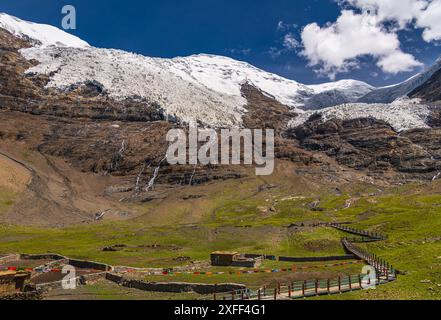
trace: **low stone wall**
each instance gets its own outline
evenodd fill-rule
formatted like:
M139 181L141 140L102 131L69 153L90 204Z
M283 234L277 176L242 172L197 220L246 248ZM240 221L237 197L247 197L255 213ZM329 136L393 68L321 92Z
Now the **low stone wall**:
M68 264L74 267L82 269L90 269L104 271L112 271L112 267L111 266L106 264L89 261L85 261L72 259L68 259Z
M4 296L0 296L0 301L25 301L42 300L43 298L43 293L40 291L32 291L34 292L29 292L17 293L9 295Z
M147 282L139 280L130 280L112 273L107 273L106 278L110 281L114 282L125 287L138 289L139 290L150 292L182 293L186 293L193 292L200 294L206 294L223 293L241 290L245 290L247 286L240 284L216 284L218 285L208 284L182 283L178 282L173 283Z
M279 261L284 262L320 262L339 261L355 259L358 258L353 254L341 256L316 257L278 257L274 255L251 254L245 254L244 257L247 258L252 259L261 258L265 260ZM244 267L246 266L242 266L240 267ZM249 267L252 268L252 266Z
M96 281L100 279L105 279L106 277L107 272L103 272L99 273L95 273L86 275L79 276L71 280L75 281L77 286L85 285L89 282L91 282ZM34 286L37 291L48 291L57 289L61 289L63 288L62 283L63 285L63 281L58 281L54 282L42 284L38 284Z
M60 260L67 259L67 257L57 254L22 254L18 257L22 260Z
M231 267L246 268L258 268L262 263L262 259L256 258L247 258L247 260L241 260L233 261L231 265Z
M264 260L269 260L276 261L277 259L278 258L274 255L270 255L254 254L244 254L244 257L247 258L252 258L250 259L257 258L262 258Z
M358 258L354 255L352 254L350 255L338 256L318 257L279 257L279 261L290 262L321 262L340 261L349 260Z
M22 254L18 256L22 260L48 260L59 261L63 260L67 261L67 264L71 265L77 268L84 269L91 269L105 271L109 271L113 268L111 266L106 264L89 261L85 261L81 260L73 259L57 254Z
M4 265L12 261L16 261L20 259L20 255L16 254L11 254L9 255L5 255L1 257L0 258L0 265Z

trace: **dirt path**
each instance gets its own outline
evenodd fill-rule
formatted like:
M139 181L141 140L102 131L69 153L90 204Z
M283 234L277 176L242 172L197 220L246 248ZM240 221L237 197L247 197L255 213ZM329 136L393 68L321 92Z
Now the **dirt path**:
M23 164L0 151L0 186L8 189L16 193L20 193L24 191L26 187L31 181L33 172Z
M21 192L20 199L11 211L2 216L1 220L24 225L40 225L46 221L49 222L53 221L56 226L62 226L66 223L77 223L86 220L91 220L91 215L81 211L73 205L72 196L66 193L65 190L70 188L64 186L64 180L61 184L39 171L32 166L3 151L0 151L0 175L9 177L9 179L0 179L3 181L11 181L10 185L15 185Z

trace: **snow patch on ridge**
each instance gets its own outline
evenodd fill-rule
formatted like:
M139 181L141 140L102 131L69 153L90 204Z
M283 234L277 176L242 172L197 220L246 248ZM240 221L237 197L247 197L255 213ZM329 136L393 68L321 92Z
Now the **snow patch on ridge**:
M89 46L89 44L77 37L63 31L53 26L43 24L39 24L22 20L4 13L0 13L0 27L8 31L17 37L31 40L35 46L43 48L50 46L83 48Z
M400 132L417 128L429 128L426 121L431 112L430 108L426 105L422 104L419 99L412 99L405 98L397 100L390 104L374 104L354 103L341 105L324 109L317 112L311 111L301 114L290 122L289 126L293 128L300 126L304 123L314 114L318 114L322 115L322 121L327 121L333 119L351 120L361 118L368 118L370 117L387 122L395 131Z
M203 86L224 94L235 96L241 96L241 85L248 82L275 99L281 103L293 108L301 106L305 98L315 93L310 88L293 80L289 80L273 74L261 70L247 63L235 60L230 58L219 56L201 54L188 57L161 60L164 67L187 81Z
M435 73L441 69L441 58L439 58L433 66L401 83L394 85L378 88L368 93L364 96L358 100L358 102L365 103L390 103L397 99L402 97L407 96L414 90L422 85L432 77Z

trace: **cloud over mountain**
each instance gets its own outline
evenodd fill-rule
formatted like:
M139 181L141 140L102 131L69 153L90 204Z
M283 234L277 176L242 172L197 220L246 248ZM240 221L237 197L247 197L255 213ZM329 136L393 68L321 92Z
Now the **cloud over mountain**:
M377 65L383 72L393 74L410 71L423 65L414 56L402 50L398 32L411 27L423 29L423 39L428 42L441 40L441 0L404 0L400 1L380 0L338 0L339 5L343 8L341 14L335 22L320 26L316 23L312 23L304 27L301 35L304 48L301 53L309 62L310 66L316 67L316 71L333 79L338 73L346 72L359 66L359 57L370 56L375 60Z

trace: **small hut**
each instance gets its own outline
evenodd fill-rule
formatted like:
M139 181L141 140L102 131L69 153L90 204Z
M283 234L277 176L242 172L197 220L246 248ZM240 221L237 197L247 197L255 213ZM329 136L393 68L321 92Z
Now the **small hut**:
M231 266L235 260L239 259L240 254L236 252L226 252L216 251L218 252L213 252L211 255L211 262L212 266Z
M212 266L234 267L249 268L255 268L260 266L262 262L263 258L262 256L251 256L245 255L235 252L224 252L219 251L211 253L211 262Z

